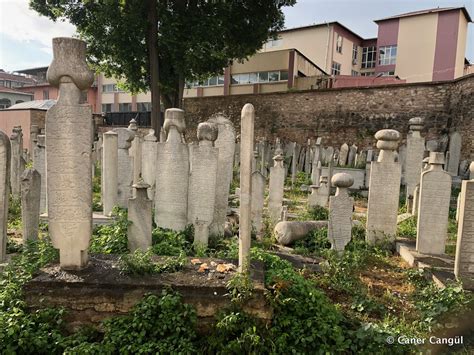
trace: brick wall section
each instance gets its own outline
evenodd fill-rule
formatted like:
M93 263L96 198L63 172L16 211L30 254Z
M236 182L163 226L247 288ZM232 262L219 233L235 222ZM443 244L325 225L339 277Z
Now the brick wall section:
M190 98L184 100L187 124L190 131L186 134L191 139L195 137L195 128L198 122L204 121L213 114L220 112L229 117L240 131L240 111L245 103L253 103L256 111L256 137L266 136L272 139L278 136L284 140L298 141L302 145L308 138L323 137L323 145L339 146L345 142L349 144L354 143L360 147L365 147L375 142L373 135L378 129L393 128L399 130L404 137L408 131L408 119L419 115L425 118L425 128L423 134L427 139L433 139L447 133L451 127L458 129L463 137L463 159L474 160L474 110L474 74L470 75L453 81L430 83L415 83L363 88L347 88L251 95L242 95Z

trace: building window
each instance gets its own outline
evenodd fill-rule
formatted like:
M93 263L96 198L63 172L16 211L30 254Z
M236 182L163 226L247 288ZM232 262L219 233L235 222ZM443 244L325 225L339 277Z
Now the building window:
M43 90L43 100L48 100L49 98L49 90Z
M88 101L88 90L83 90L85 91L81 91L81 94L80 103L87 103Z
M363 72L362 71L361 76L374 76L375 74L375 72Z
M358 71L352 70L351 71L351 76L360 76L360 73Z
M340 75L341 69L341 64L337 63L338 62L333 62L332 64L331 71L331 75Z
M353 45L352 52L352 64L355 65L357 64L358 54L358 48L357 44L354 43Z
M0 80L0 86L5 86L5 81L4 80Z
M15 104L23 103L25 101L21 100L16 100Z
M5 109L11 106L11 101L8 99L0 99L0 109Z
M336 52L341 53L342 53L343 38L342 36L338 34L337 36L336 43Z
M236 74L232 75L231 80L231 84L251 84L258 83L275 82L288 80L288 71L282 71L274 71L256 72L250 73Z
M202 81L192 81L194 82L188 81L186 83L186 88L199 87L220 86L224 85L224 76L220 75L218 76L213 76L209 78Z
M368 68L373 68L375 67L376 59L376 49L375 45L370 47L363 47L362 54L362 59L361 68L365 69Z
M386 71L378 73L379 76L394 76L395 74L395 72L393 71Z
M112 112L112 104L108 103L110 104L102 104L102 112Z
M383 47L379 47L379 65L391 65L396 63L397 47L398 46L387 46Z
M149 102L138 102L137 105L137 110L141 112L147 112L151 111L151 103Z
M131 112L131 103L119 103L119 112Z
M118 84L104 84L106 85L102 85L102 92L104 93L119 92L123 92L123 90L120 90L117 85Z
M271 39L267 41L266 46L271 48L280 46L281 44L281 38L276 38L278 39Z

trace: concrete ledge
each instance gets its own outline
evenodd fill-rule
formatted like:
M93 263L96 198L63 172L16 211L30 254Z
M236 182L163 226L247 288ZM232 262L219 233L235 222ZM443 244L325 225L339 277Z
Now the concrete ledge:
M101 321L109 317L126 314L146 294L161 294L163 289L170 288L180 293L183 298L183 302L193 305L196 309L198 316L199 330L205 332L214 321L214 316L220 311L231 304L226 285L235 272L223 273L217 273L215 265L229 262L218 259L199 258L200 262L209 264L209 270L202 272L198 271L200 263L194 264L190 262L179 272L148 275L138 275L128 276L120 273L117 256L97 255L91 257L90 264L85 270L74 272L62 271L57 264L43 268L38 275L24 286L25 299L31 310L48 307L62 307L66 309L67 313L65 320L69 330L75 330L84 325L98 326ZM244 310L266 322L272 318L272 308L266 303L265 294L263 264L253 262L251 275L254 286L252 298L245 302Z

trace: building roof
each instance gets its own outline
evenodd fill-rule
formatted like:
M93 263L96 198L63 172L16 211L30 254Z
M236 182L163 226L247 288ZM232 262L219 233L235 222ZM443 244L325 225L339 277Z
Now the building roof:
M331 21L333 22L328 22L303 26L296 27L284 29L278 32L281 33L288 32L314 28L319 27L334 25L338 25L340 26L351 33L355 36L362 40L365 39L347 27L341 24L340 22L336 21Z
M35 100L21 103L15 104L7 108L8 110L21 109L34 109L47 110L56 104L56 100L50 100Z
M48 68L48 66L42 66L44 67L27 68L29 69L15 70L14 72L26 74L32 75L36 75L39 72L46 72Z
M376 20L373 22L379 22L387 20L395 19L404 17L408 17L422 15L447 11L457 10L461 10L464 14L468 22L472 22L472 20L466 8L464 7L449 7L441 8L437 8L427 9L405 13Z
M0 70L0 80L12 80L27 83L35 83L35 80L22 75L11 74L6 72L2 70Z
M8 93L24 95L33 96L33 94L22 91L13 88L3 87L5 86L0 86L0 92L3 93Z

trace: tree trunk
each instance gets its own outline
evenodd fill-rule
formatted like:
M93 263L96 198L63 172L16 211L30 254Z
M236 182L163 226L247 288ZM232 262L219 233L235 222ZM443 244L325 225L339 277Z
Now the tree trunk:
M160 131L163 124L163 118L160 111L160 98L159 75L158 37L158 12L156 0L147 0L148 15L147 19L148 23L147 36L147 43L149 56L150 76L151 102L152 109L151 110L151 125L155 132L155 136L160 140Z

